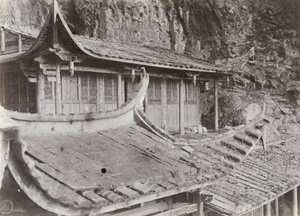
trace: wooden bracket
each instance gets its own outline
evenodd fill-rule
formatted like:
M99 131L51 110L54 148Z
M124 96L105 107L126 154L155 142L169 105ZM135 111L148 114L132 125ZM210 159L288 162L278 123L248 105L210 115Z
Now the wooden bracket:
M202 194L200 195L201 197L201 201L205 203L208 203L212 201L213 199L213 195L207 194Z
M132 82L134 82L135 78L135 69L132 68L131 70L131 74Z
M192 77L193 85L196 85L197 80L197 76L200 76L198 74L192 73L187 73L185 74L189 77Z
M73 57L74 56L70 55L69 60L69 71L72 77L74 76L74 62Z
M193 81L194 87L196 85L196 81L197 79L196 75L193 75Z

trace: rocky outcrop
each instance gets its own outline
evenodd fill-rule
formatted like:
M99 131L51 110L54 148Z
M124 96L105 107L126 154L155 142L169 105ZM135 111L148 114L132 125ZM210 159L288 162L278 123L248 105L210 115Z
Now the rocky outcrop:
M154 46L167 48L194 57L214 61L218 59L231 59L239 56L254 46L255 54L252 63L247 63L247 58L237 69L258 88L267 88L283 93L289 80L300 80L300 59L299 55L300 43L299 35L300 29L299 7L300 2L296 0L158 0L58 0L70 27L74 33L118 42L140 44L147 46ZM3 0L1 5L2 23L28 29L32 31L38 31L44 21L51 0ZM232 65L232 62L226 60L222 63Z

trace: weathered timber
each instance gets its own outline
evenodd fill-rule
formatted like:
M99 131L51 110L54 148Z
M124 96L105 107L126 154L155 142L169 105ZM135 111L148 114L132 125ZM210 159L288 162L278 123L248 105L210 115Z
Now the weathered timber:
M179 134L183 135L184 133L184 82L183 78L180 79L179 90Z
M102 196L111 201L115 203L123 201L124 199L123 197L111 191L106 191L98 193L97 194Z
M273 201L275 201L275 205L274 207L275 209L274 208L275 216L279 216L279 205L278 198L277 198Z
M59 199L57 200L65 204L75 206L75 205L82 208L88 208L92 207L92 203L74 191L66 187L65 187L53 179L42 172L40 172L40 178L37 178L37 182L38 181L41 188L46 191L46 193L54 199Z
M120 71L119 72L117 76L117 107L119 108L121 106L122 102L122 75Z
M152 184L148 182L144 184L143 184L139 182L135 182L132 186L131 184L131 188L132 188L140 193L144 195L146 194L150 194L151 192L155 192L154 188L155 190L155 188L154 184Z
M293 216L298 216L298 200L297 187L295 187L292 191L292 204L293 202L292 212Z
M1 28L0 32L1 30L0 34L1 32L1 52L4 52L5 50L5 33L4 28Z
M135 198L139 196L139 193L125 186L121 186L117 188L116 187L115 191L120 194L125 195L127 197L131 198Z
M61 101L61 77L60 64L58 61L56 64L56 81L55 98L55 113L58 114L56 115L61 114L61 107L62 109L61 104L62 106Z
M45 83L44 85L45 81L44 79L45 79L43 72L39 70L38 73L37 90L37 112L39 113L43 113L43 103L45 95Z
M99 205L104 206L110 203L109 202L107 199L106 199L98 195L92 191L90 190L86 190L88 191L84 191L83 190L82 195L88 199L93 201L95 203Z
M118 213L112 214L115 216L129 216L127 215L134 216L138 216L151 215L164 211L168 209L168 205L167 202L157 202L159 203L151 204L147 205L142 207L136 208L129 210Z
M18 34L18 52L21 53L22 51L22 38L21 34Z
M271 202L269 202L265 205L264 214L266 216L271 216Z
M158 214L155 214L155 216L164 216L179 215L192 213L197 211L197 204L183 204L185 205L175 208Z
M215 145L208 145L208 147L218 152L222 155L223 155L227 158L229 158L235 161L239 162L243 159L242 158L244 155L239 154L239 152L235 150L231 150L226 148L227 147L222 147Z
M219 129L218 116L218 81L214 81L214 120L215 130L218 130Z

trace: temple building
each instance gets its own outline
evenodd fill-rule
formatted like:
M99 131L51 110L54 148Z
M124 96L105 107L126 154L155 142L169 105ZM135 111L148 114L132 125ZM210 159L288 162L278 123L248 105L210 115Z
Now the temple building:
M162 48L122 44L73 34L67 24L56 1L52 2L46 22L37 37L5 27L1 27L0 84L0 141L0 181L8 171L17 184L32 201L49 212L59 215L155 215L159 216L176 215L191 215L195 216L255 214L256 209L269 204L293 188L295 213L297 210L297 193L299 170L287 169L291 182L279 182L286 178L282 172L268 178L273 184L278 183L276 191L265 187L268 182L261 177L256 179L260 174L260 169L271 175L261 160L257 165L250 153L262 142L264 129L270 122L262 115L250 124L218 140L207 143L197 140L178 139L168 132L183 134L186 128L201 125L201 93L207 90L209 84L214 90L214 127L218 131L218 98L219 84L223 83L234 73L230 70ZM242 188L241 199L235 199L234 195ZM264 198L256 202L252 192ZM299 158L300 152L296 152L294 158ZM252 165L260 168L251 171ZM239 181L249 177L251 181ZM266 216L270 215L268 206Z

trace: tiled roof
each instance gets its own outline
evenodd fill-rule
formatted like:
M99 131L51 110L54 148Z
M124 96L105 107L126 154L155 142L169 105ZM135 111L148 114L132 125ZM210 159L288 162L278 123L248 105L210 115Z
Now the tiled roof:
M241 215L271 201L299 185L300 172L299 168L300 160L300 153L299 146L300 142L298 137L286 141L283 145L279 143L275 145L268 146L266 152L261 148L252 151L250 155L227 176L211 185L205 188L203 193L212 194L214 198L210 203L206 203L206 206L221 213L229 215Z
M74 39L81 44L84 49L91 53L96 55L100 57L107 58L116 61L120 61L124 62L129 61L132 63L142 64L146 66L148 65L150 66L186 70L191 70L205 72L226 72L230 71L223 67L218 67L214 65L204 61L194 58L189 57L185 55L177 53L168 49L158 47L142 46L127 44L92 38L82 37L84 36L73 35Z
M28 161L34 161L30 173L38 183L39 187L49 196L57 202L79 209L89 209L96 212L101 213L138 204L143 200L143 202L151 201L159 198L192 190L210 184L229 173L251 150L260 138L259 134L253 133L242 138L241 143L248 141L247 145L242 145L244 152L234 147L239 144L237 138L235 146L230 143L212 143L203 146L198 142L194 146L192 141L185 140L177 141L173 144L137 125L134 124L105 131L79 133L75 134L27 135L21 135L21 140L27 144L26 156Z
M101 211L113 210L115 205L120 204L124 207L140 203L139 199L143 198L146 202L165 196L164 192L170 195L186 191L193 188L195 189L208 182L224 175L230 167L223 165L221 160L210 163L211 167L195 160L193 165L187 159L189 154L177 148L139 126L133 125L111 130L91 133L66 134L33 136L21 136L22 140L27 143L27 149L25 153L34 163L34 167L31 171L31 175L37 180L38 184L47 195L58 202L81 209L96 209L101 207ZM219 169L213 169L214 165Z

